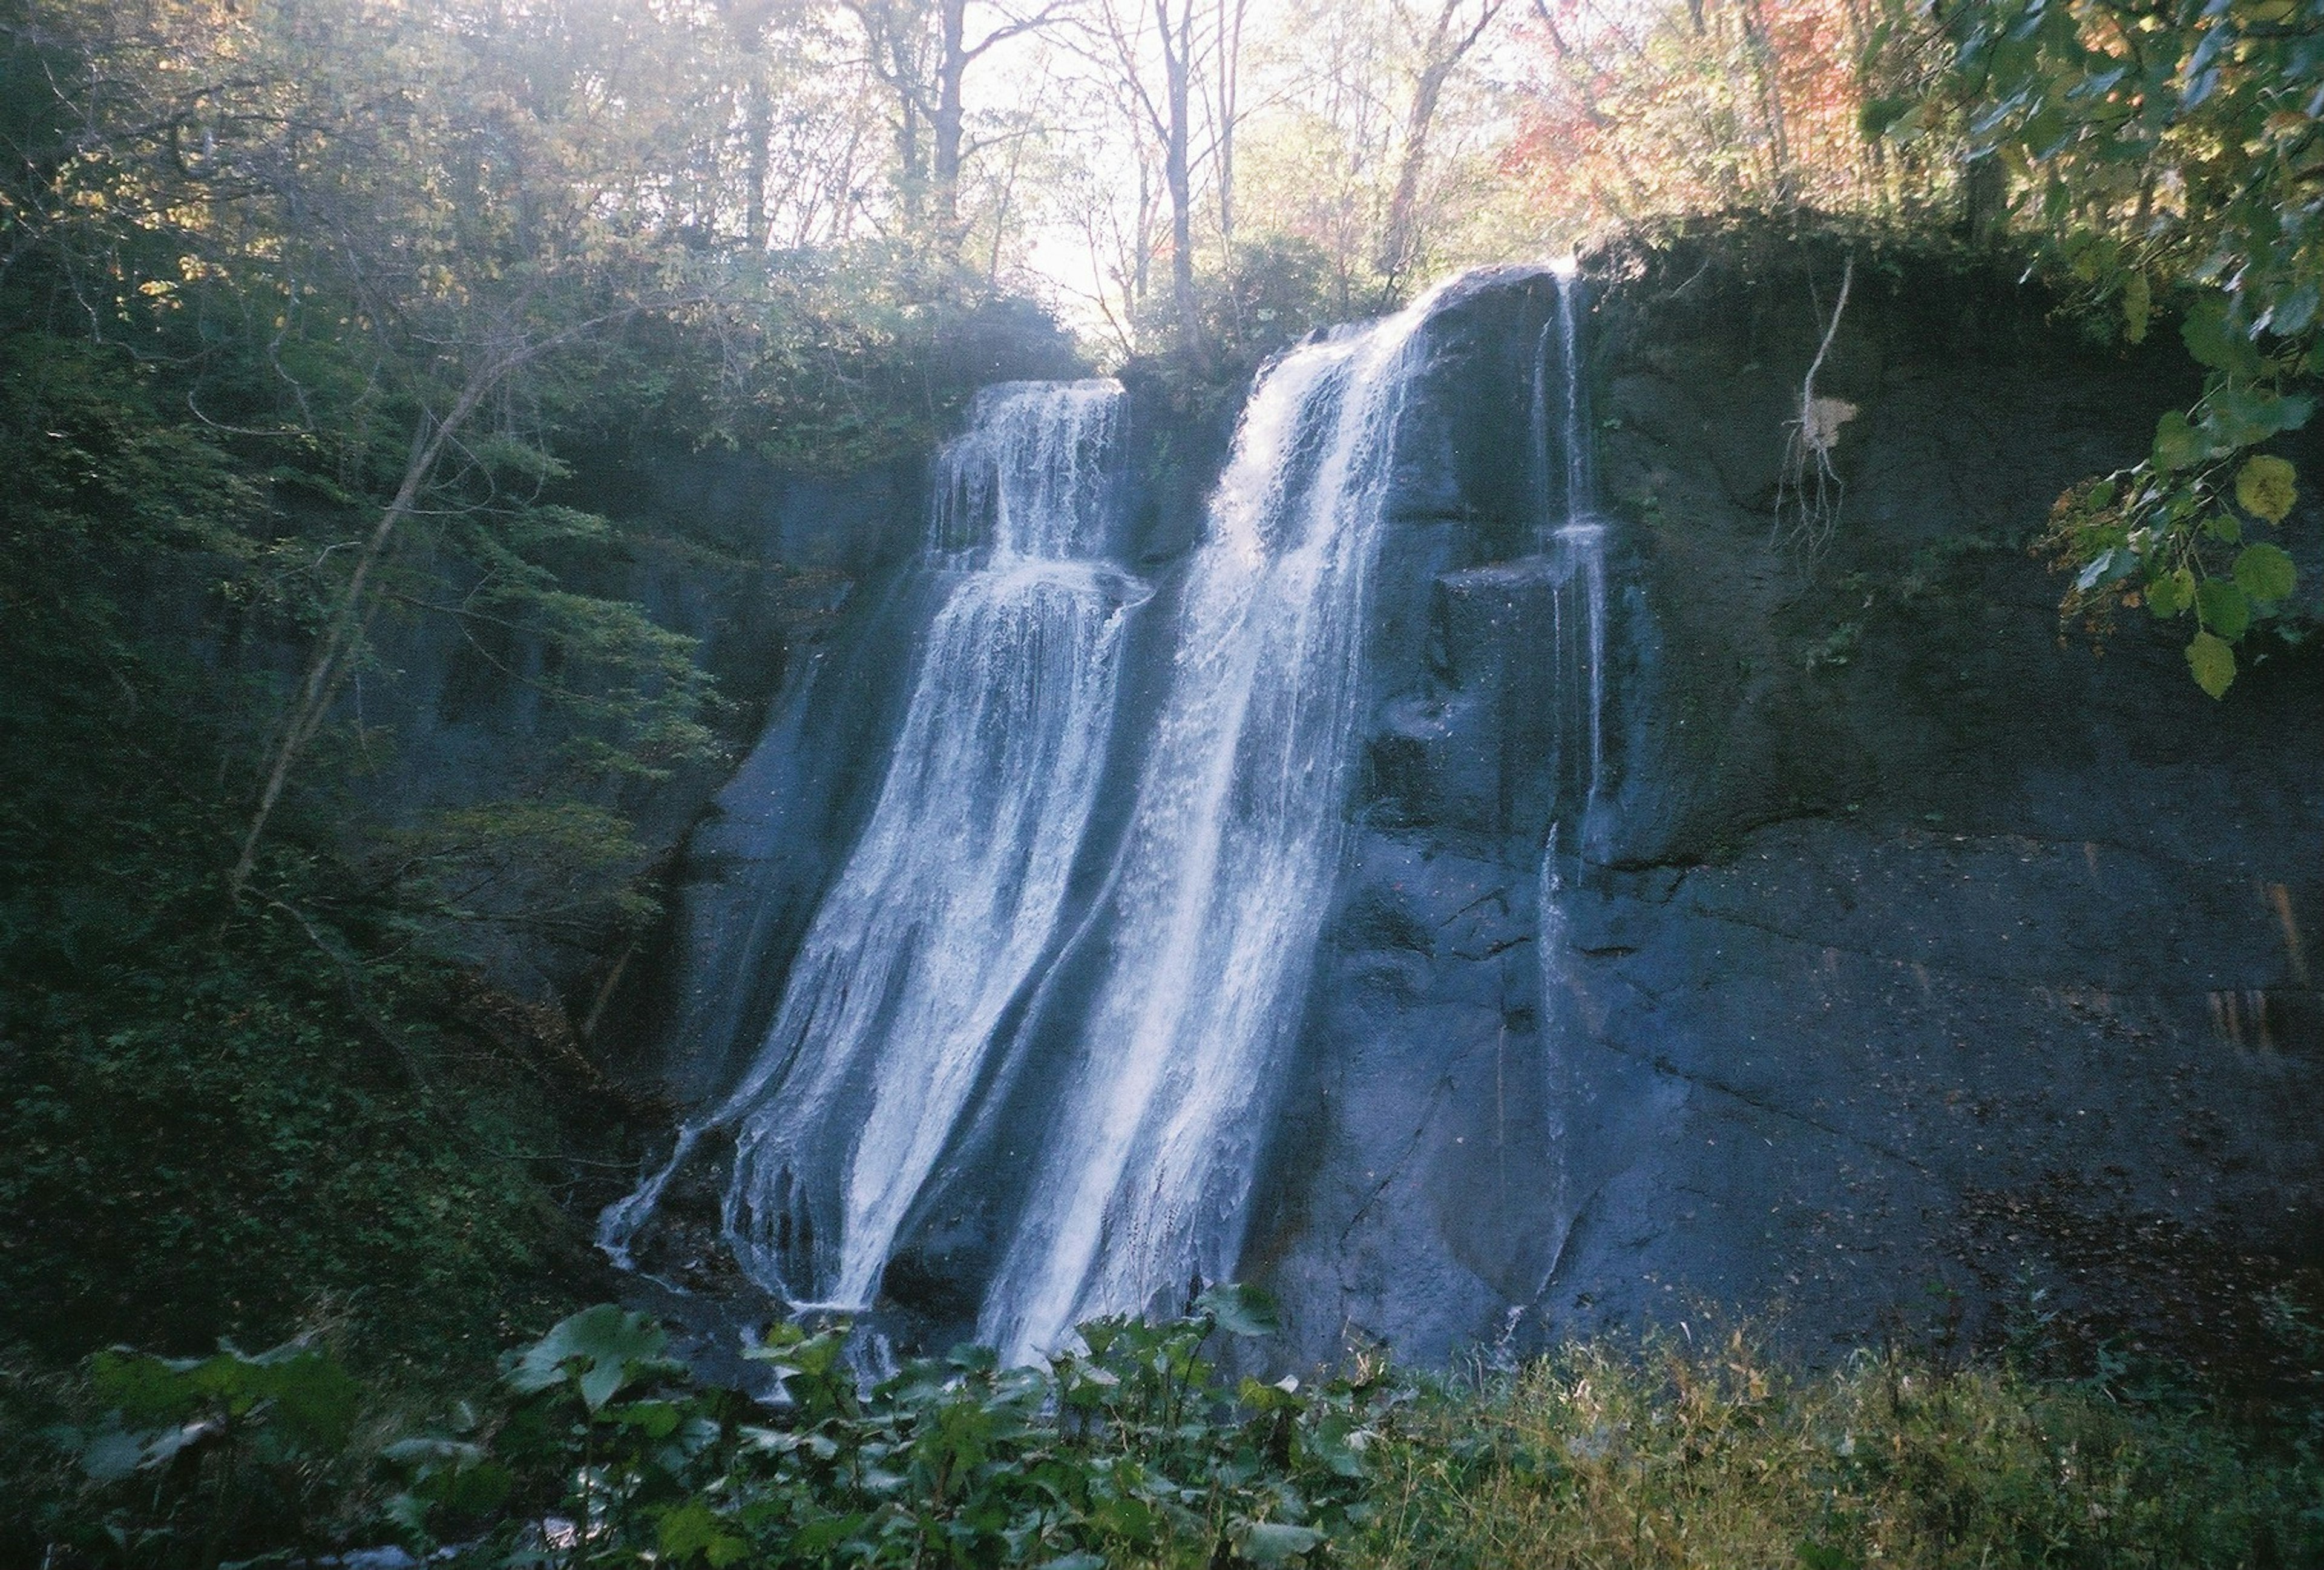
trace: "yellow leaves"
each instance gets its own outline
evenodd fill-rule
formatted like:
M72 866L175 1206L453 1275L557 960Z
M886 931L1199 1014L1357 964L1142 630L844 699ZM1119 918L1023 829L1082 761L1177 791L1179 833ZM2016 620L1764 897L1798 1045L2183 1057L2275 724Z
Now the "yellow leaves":
M2246 461L2234 482L2236 503L2246 511L2271 523L2280 522L2289 513L2296 498L2295 469L2290 461L2261 454Z

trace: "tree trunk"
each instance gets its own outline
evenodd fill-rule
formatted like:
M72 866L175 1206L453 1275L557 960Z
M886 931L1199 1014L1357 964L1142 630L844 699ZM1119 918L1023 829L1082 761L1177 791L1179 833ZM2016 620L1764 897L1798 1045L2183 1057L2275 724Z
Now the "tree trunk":
M1234 157L1239 104L1240 45L1248 0L1217 0L1216 75L1214 86L1214 113L1216 141L1215 180L1222 252L1231 272L1236 213Z
M1183 0L1175 32L1169 0L1155 0L1156 17L1163 49L1166 82L1166 185L1172 209L1172 282L1175 309L1183 345L1199 355L1203 346L1194 280L1193 221L1189 145L1190 138L1192 15L1194 0Z
M1378 265L1386 285L1393 291L1412 263L1416 247L1416 208L1433 123L1443 89L1459 64L1481 36L1498 11L1502 0L1484 0L1474 25L1457 38L1452 31L1465 0L1444 0L1426 46L1406 122L1396 183L1388 207Z
M747 247L755 254L765 250L769 243L768 180L770 168L772 108L763 57L754 49L751 63L752 75L746 88L745 135L747 139L744 226Z
M939 0L940 34L936 99L931 117L931 217L940 254L947 261L956 259L963 241L959 210L964 116L963 85L971 57L964 39L967 0Z

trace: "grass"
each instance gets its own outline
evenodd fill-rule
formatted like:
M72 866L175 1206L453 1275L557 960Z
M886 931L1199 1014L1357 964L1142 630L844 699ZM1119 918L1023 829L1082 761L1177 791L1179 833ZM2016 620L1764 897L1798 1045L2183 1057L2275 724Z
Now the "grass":
M1350 1563L1381 1566L1714 1567L2273 1565L2324 1564L2324 1472L2298 1417L2249 1429L2200 1401L2132 1402L2090 1382L2034 1380L1998 1362L1956 1369L1863 1353L1829 1375L1787 1372L1738 1334L1711 1351L1665 1339L1628 1352L1605 1344L1576 1345L1497 1381L1424 1399L1375 1477L1379 1512L1364 1540L1348 1545Z

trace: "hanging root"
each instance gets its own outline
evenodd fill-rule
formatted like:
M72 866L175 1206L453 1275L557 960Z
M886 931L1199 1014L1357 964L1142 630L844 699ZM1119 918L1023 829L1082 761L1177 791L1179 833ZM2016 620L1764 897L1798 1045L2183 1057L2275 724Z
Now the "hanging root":
M1817 351L1802 382L1798 417L1788 423L1784 452L1779 473L1773 542L1792 550L1811 567L1821 558L1836 531L1845 488L1831 459L1841 426L1859 411L1855 403L1816 393L1816 379L1832 346L1853 285L1853 255L1846 260L1840 288Z

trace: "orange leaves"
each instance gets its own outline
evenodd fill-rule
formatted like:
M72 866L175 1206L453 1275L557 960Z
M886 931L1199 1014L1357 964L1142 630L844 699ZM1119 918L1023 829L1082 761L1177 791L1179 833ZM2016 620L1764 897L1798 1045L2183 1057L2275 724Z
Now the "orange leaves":
M1895 162L1862 130L1868 105L1897 87L1922 42L1906 17L1880 11L1881 0L1702 0L1619 14L1565 0L1540 9L1527 34L1529 103L1505 161L1529 180L1541 204L1576 230L1645 217L1746 208L1863 208L1887 205L1900 196Z

